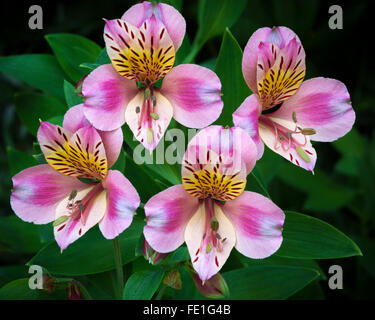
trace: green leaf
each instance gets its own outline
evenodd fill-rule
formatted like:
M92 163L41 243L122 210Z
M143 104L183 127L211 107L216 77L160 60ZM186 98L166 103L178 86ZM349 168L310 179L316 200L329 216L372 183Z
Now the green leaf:
M221 80L224 106L223 110L219 118L215 123L223 125L230 125L232 122L232 113L238 108L245 98L251 94L251 92L243 78L242 71L242 51L236 40L228 29L224 33L223 38L216 65L215 71Z
M36 289L33 290L29 288L29 283L28 285L29 279L27 278L23 278L21 279L15 280L3 286L0 290L0 300L47 300L66 299L66 293L65 289L61 288L57 290L51 294L49 294L44 291Z
M199 2L198 13L198 31L194 41L192 50L186 61L188 62L192 61L196 54L209 39L221 34L226 28L230 28L238 19L246 6L247 0L237 0L235 4L230 0L222 0L219 2L215 0L202 0Z
M60 115L64 115L67 110L66 106L61 100L54 97L43 94L37 93L21 93L15 95L15 101L16 111L21 121L26 127L35 137L40 124L39 120L47 121L49 119Z
M80 64L89 62L90 63L95 61L101 50L101 48L94 42L84 37L78 35L65 33L61 33L59 34L50 34L45 36L46 39L53 51L62 68L73 81L77 82L87 73L85 69L80 68Z
M124 151L121 147L121 150L118 158L114 165L111 168L111 170L117 170L123 173L125 169L126 161L126 156Z
M304 287L319 276L318 272L312 269L287 266L253 265L246 268L234 270L224 273L223 274L230 291L229 299L248 300L266 300L286 299Z
M362 255L361 251L357 245L349 238L339 230L327 223L316 218L295 212L285 211L286 219L284 224L283 237L283 241L281 246L276 255L289 258L306 259L318 259L339 258Z
M33 224L22 221L21 219L14 215L0 218L0 232L1 236L0 243L0 248L4 248L7 252L20 254L21 253L36 253L42 246L40 235L40 230L38 225Z
M113 245L111 240L105 239L99 230L95 228L69 246L65 251L61 252L55 241L47 245L34 257L28 263L28 265L36 264L46 268L51 274L68 275L73 276L99 273L111 270L115 268L114 260ZM123 265L135 259L135 248L142 230L144 223L135 218L130 227L119 235L119 243L121 251Z
M123 300L150 300L158 288L162 280L164 275L164 271L160 270L150 271L152 270L145 270L143 271L137 272L131 275L131 276L126 283L123 296Z
M106 64L110 64L111 62L111 61L107 53L106 47L104 47L100 52L95 62L95 64L100 65Z
M308 171L302 169L289 163L284 161L284 164L281 165L278 171L278 177L286 183L294 187L307 193L308 197L304 205L304 209L319 211L332 211L344 206L352 200L354 196L354 192L343 185L338 183L334 180L327 176L324 172L320 171L316 172L315 175Z
M10 168L10 173L12 176L27 168L34 166L39 164L37 160L32 156L24 152L11 148L12 147L7 147L7 151L8 161Z
M3 57L0 57L0 71L8 75L18 79L26 83L31 86L62 99L64 95L62 90L63 86L64 74L55 57L48 54L27 54L23 55L19 55Z
M0 287L9 282L26 276L29 276L28 272L28 268L24 265L3 265L5 266L0 266Z
M82 104L83 102L82 98L78 96L76 94L74 86L69 82L65 80L64 81L64 93L66 102L69 108L79 104Z

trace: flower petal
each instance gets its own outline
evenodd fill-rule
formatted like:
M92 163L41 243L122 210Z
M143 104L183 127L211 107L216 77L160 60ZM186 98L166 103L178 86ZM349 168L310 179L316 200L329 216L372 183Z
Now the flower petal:
M281 108L271 115L275 117L287 120L291 120L294 112L298 125L304 128L312 128L317 132L310 136L311 140L320 141L333 141L341 137L351 130L355 120L355 113L351 105L350 97L346 87L343 83L337 80L320 77L304 81L297 93L288 100L284 102Z
M169 124L172 117L173 111L171 104L163 95L156 91L152 93L153 98L145 99L145 91L140 91L128 105L125 114L126 121L133 133L136 139L144 145L146 149L151 150L155 149L158 143L163 136Z
M174 44L175 50L177 51L181 44L183 40L185 34L186 28L186 23L183 17L174 7L167 4L161 3L152 3L147 1L143 1L145 2L134 5L125 12L121 19L126 21L139 28L145 20L149 19L153 15L164 24Z
M131 224L134 215L140 203L140 199L138 193L128 179L126 179L120 171L114 170L109 170L106 178L103 182L103 186L107 191L107 199L108 203L106 212L99 224L100 229L104 237L108 239L113 239L125 230Z
M164 253L170 252L178 248L184 241L184 231L187 223L192 216L198 209L198 199L190 196L184 189L182 185L176 185L165 190L152 197L145 205L145 211L147 224L144 228L144 235L146 240L153 249L159 252Z
M121 127L125 122L125 109L128 103L136 94L138 90L135 82L124 78L119 75L109 63L98 67L89 74L83 82L82 91L85 98L84 107L84 112L85 116L94 126L96 128L100 130L110 131Z
M215 219L216 217L218 224L217 234L219 234L221 238L216 240L216 242L220 242L220 248L210 245L209 247L204 238L208 237L207 222L207 217L208 213L204 204L201 204L196 212L187 224L185 231L185 239L191 258L193 266L202 281L208 280L220 270L226 261L236 241L235 231L232 224L224 214L221 209L217 204L214 204Z
M226 128L217 125L213 125L199 131L190 141L186 152L184 158L193 164L199 163L204 164L208 163L207 154L207 150L211 150L215 154L222 157L223 161L226 165L226 169L229 170L229 163L235 172L245 168L248 175L256 164L257 152L255 144L246 132L239 127Z
M144 21L139 29L128 22L119 19L106 21L106 25L104 31L104 37L106 44L107 52L112 62L113 66L120 75L131 80L136 80L146 84L153 83L165 76L172 67L174 63L175 55L175 50L174 45L164 25L152 15L150 18Z
M232 115L233 119L233 123L237 126L245 130L252 139L256 145L258 153L257 159L259 160L262 156L264 151L264 145L260 138L259 134L258 125L258 120L260 113L261 107L258 100L257 95L253 94L245 99L238 109Z
M246 191L234 200L226 202L222 209L235 228L237 242L235 247L241 253L248 257L258 259L268 257L277 251L283 241L282 232L285 216L282 210L275 205L271 200L259 194L252 192Z
M258 59L260 54L259 50L259 46L262 41L265 44L273 44L280 49L284 49L290 42L293 38L296 38L297 43L300 43L298 36L290 29L286 27L276 27L272 28L265 27L257 30L250 38L245 48L242 63L242 69L245 80L248 85L253 92L256 93L258 92L257 80ZM270 64L272 65L271 61L274 60L274 56L270 53ZM302 47L300 54L304 55L304 51Z
M278 118L262 116L259 123L259 133L262 140L270 149L279 154L292 163L305 169L313 172L317 157L316 151L312 146L310 140L310 136L306 136L301 133L292 133L289 138L286 132L293 132L296 128L296 124L292 121L288 121ZM276 126L277 132L275 129Z
M54 226L54 232L55 238L61 250L65 250L69 245L82 236L102 219L105 213L107 206L107 196L106 191L103 190L88 202L82 214L86 216L83 220L80 215L78 216L71 215L68 209L69 197L67 197L60 202L56 209L56 220L64 216L68 217L68 220L58 225ZM75 200L81 200L96 187L92 185L77 193Z
M110 131L103 131L97 130L103 142L108 163L109 168L115 163L120 153L123 142L123 136L122 129L118 127L118 129ZM71 132L75 132L79 129L86 126L91 126L91 125L84 115L83 109L84 105L80 104L72 107L68 110L64 116L63 127Z
M74 190L78 191L84 189L88 185L75 178L66 176L59 173L47 164L42 164L24 170L17 174L12 178L13 184L13 189L10 201L12 209L22 220L39 224L49 223L55 219L55 210L60 201L68 195Z
M46 122L42 122L38 131L38 139L42 151L48 164L52 166L55 170L65 175L83 178L96 178L100 179L105 177L107 170L107 161L104 147L101 138L95 129L91 126L84 127L76 131L71 137L68 131L58 126Z
M221 85L220 80L214 72L206 68L192 64L184 64L175 67L167 74L163 81L161 92L172 104L174 111L173 115L176 120L185 126L195 128L202 128L207 126L217 120L221 113L223 107L223 103L221 99Z

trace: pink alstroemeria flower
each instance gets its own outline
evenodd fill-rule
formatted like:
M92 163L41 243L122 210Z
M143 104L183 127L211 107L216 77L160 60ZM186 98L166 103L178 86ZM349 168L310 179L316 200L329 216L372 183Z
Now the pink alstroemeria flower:
M63 127L51 124L47 122L42 122L38 131L38 140L42 151L48 164L41 164L24 170L13 177L13 188L11 196L11 206L14 211L22 220L39 224L45 224L53 221L55 239L62 250L86 233L92 227L98 223L103 236L108 239L113 239L123 231L131 224L134 214L140 203L140 199L137 192L130 182L118 170L108 170L115 162L120 152L123 140L121 128L110 132L100 132L87 122L83 114L82 105L78 105L69 109L64 118ZM77 178L91 179L87 182L83 182Z
M194 64L183 64L173 68L176 53L182 42L185 32L186 24L181 14L171 6L163 3L153 3L145 1L130 8L120 19L106 20L104 35L107 51L112 63L99 67L89 74L83 83L84 107L85 117L99 130L113 130L119 128L126 122L136 138L149 150L153 150L164 134L172 118L185 126L195 128L202 128L208 126L218 118L222 110L223 104L221 97L221 82L215 73L208 69ZM156 81L164 78L160 89L155 86ZM137 87L137 81L142 87Z
M344 84L337 80L320 77L303 81L305 76L305 52L299 39L293 31L285 27L276 27L272 28L262 28L256 31L250 38L245 48L242 63L242 70L246 82L253 92L233 114L233 122L247 131L257 145L258 151L258 159L262 156L265 144L272 150L293 163L307 170L313 171L317 156L315 150L312 146L310 140L328 142L336 140L346 134L352 127L355 120L355 114L352 108L349 94Z
M183 159L182 170L182 185L173 186L152 197L145 205L146 219L147 223L144 229L144 236L151 247L155 250L162 253L171 252L186 242L193 266L202 281L208 280L220 270L229 256L233 247L246 256L253 258L265 258L274 253L280 246L282 242L282 229L285 217L283 211L267 198L254 192L244 191L246 184L246 177L255 165L257 153L256 146L245 131L238 127L230 128L224 128L220 126L211 126L202 130L190 141Z

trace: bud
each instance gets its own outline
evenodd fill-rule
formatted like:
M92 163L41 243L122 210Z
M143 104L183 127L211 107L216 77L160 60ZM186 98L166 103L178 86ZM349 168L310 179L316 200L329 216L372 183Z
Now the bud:
M67 294L68 300L83 300L82 296L81 295L80 289L77 283L73 282L71 282L67 287Z
M55 290L55 284L54 279L47 274L44 274L43 277L43 289L46 290L47 293L53 293Z
M229 290L225 280L220 273L218 273L210 278L210 279L204 282L200 279L198 274L194 271L189 270L192 277L195 285L199 292L204 296L208 298L214 299L227 298L229 295Z
M163 281L163 285L164 284L174 289L179 290L182 288L182 283L181 276L178 270L172 270L168 272Z
M144 240L143 247L143 254L146 260L148 260L149 263L153 265L156 265L165 259L168 255L168 253L160 253L151 248L151 246L146 242L148 241Z

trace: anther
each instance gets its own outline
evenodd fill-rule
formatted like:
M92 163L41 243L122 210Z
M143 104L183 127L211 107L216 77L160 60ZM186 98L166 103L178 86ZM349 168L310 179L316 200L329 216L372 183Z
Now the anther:
M157 100L156 102L156 96L154 95L152 95L153 106L157 106L156 105Z
M151 128L148 128L147 133L147 140L148 144L151 144L153 142L153 138L154 138L153 132Z
M151 92L149 88L146 88L144 92L144 98L147 100L149 100L151 96Z
M296 151L301 158L306 162L309 163L311 160L307 154L301 147L297 147L296 150Z
M150 115L154 120L158 120L159 119L159 115L156 113L150 113Z
M215 231L217 231L219 227L219 224L218 220L214 217L212 217L210 221L210 225L212 230Z
M84 211L84 207L82 203L79 203L79 209L82 213Z
M68 200L70 201L74 199L77 195L77 190L73 189L75 190L72 190L69 196Z
M296 111L295 113L293 110L292 117L294 122L297 123Z
M303 128L305 129L301 129L301 133L304 135L312 135L316 134L316 133L315 129L311 128Z
M53 226L56 227L54 226L58 226L65 222L69 219L69 216L63 215L65 216L62 216L57 219L53 222Z
M217 233L215 234L216 238L220 240L221 238L220 234Z
M210 253L212 249L212 244L209 242L206 247L206 254Z

